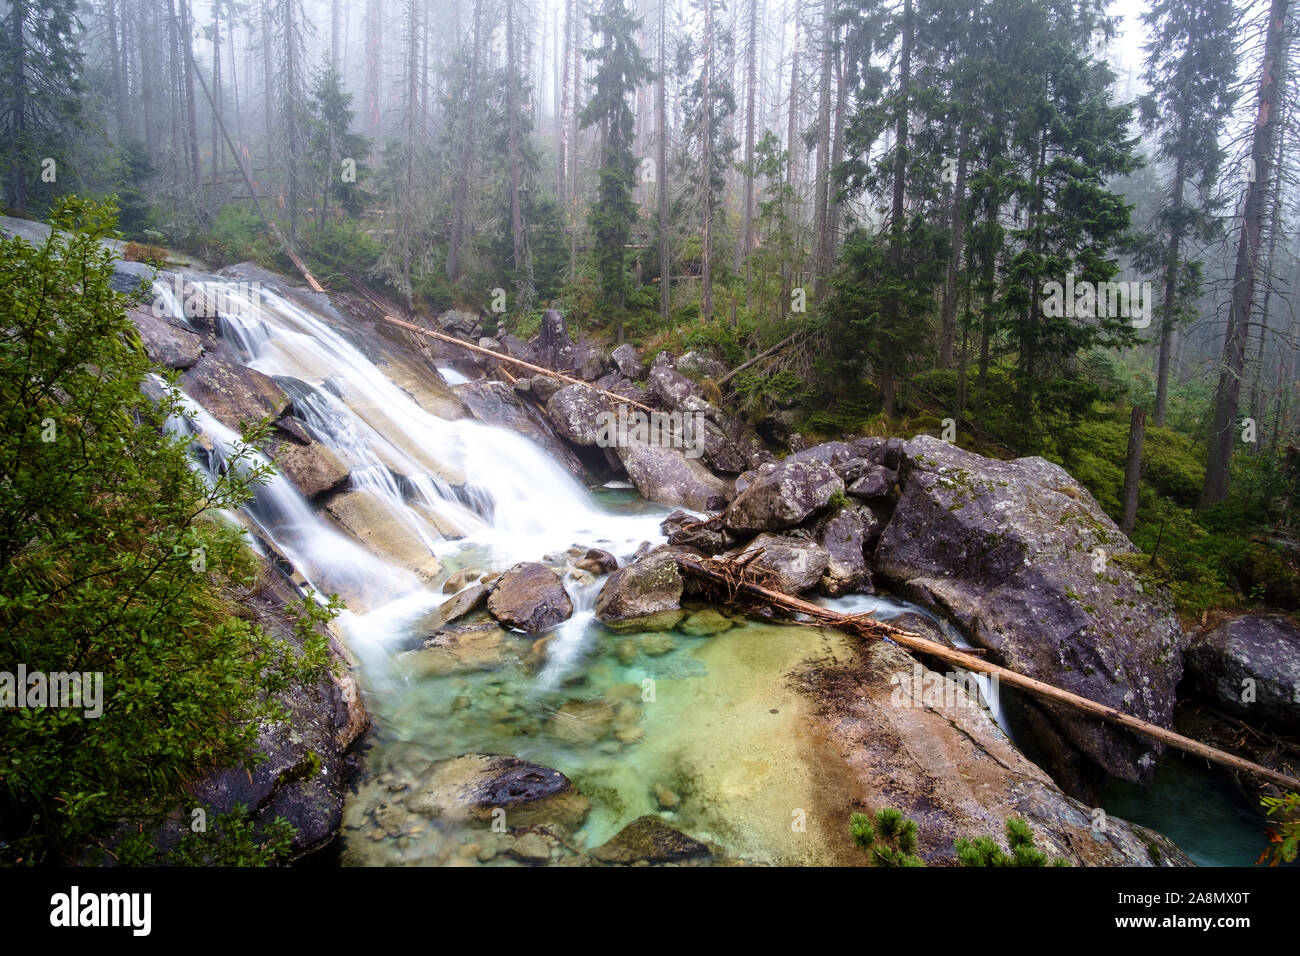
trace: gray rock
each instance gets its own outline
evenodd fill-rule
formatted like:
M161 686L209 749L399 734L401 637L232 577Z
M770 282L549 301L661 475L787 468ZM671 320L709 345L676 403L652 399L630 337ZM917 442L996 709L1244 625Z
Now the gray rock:
M847 494L866 501L879 500L889 497L898 477L897 472L886 468L882 465L869 465L860 476L847 486Z
M589 802L561 772L510 756L468 754L433 764L413 785L403 801L409 811L448 821L491 821L495 810L505 810L505 823L509 828L553 824L570 830L581 824L589 808Z
M678 509L671 514L660 524L660 531L667 536L669 544L690 547L711 555L719 553L733 547L737 542L736 537L729 532L719 516L703 519Z
M634 381L640 378L642 373L642 367L640 357L635 347L628 343L624 343L613 350L610 355L610 361L621 375L630 380Z
M523 562L509 569L497 582L488 599L488 611L499 621L508 626L536 634L550 629L571 616L573 609L572 602L557 574L545 565L534 562Z
M828 505L833 496L844 493L843 482L826 463L816 459L791 460L786 459L764 474L760 473L731 504L726 512L725 523L731 529L742 534L792 528Z
M546 403L546 412L560 434L577 445L594 446L609 433L608 425L611 414L611 400L592 389L577 385L568 385L555 392Z
M1171 726L1176 687L1182 672L1183 635L1167 595L1146 591L1137 577L1114 561L1097 564L1096 548L1109 555L1135 550L1087 492L1062 469L1036 457L1004 462L987 459L925 435L907 443L901 458L901 498L875 550L876 572L947 610L968 631L973 642L992 651L992 661L1165 727ZM1160 749L1157 744L1050 704L1033 704L1048 715L1038 731L1049 749L1062 741L1114 775L1136 782L1149 781ZM1058 754L1051 769L1077 792L1086 792L1085 780Z
M701 380L707 378L716 380L726 375L729 370L724 363L695 351L688 351L678 358L675 364L678 371L684 375L696 380Z
M828 565L819 583L819 591L833 597L860 590L871 590L871 579L865 556L865 550L868 531L876 519L868 509L850 506L839 510L820 523L816 538L828 555Z
M684 614L680 606L684 584L672 555L660 550L612 573L603 586L596 604L596 617L610 629L622 632L665 630L674 627Z
M748 563L748 567L761 572L765 585L788 594L797 595L818 585L828 570L830 557L826 549L813 541L803 538L765 533L760 535L738 553L737 557L744 557L761 549L761 554Z
M227 427L239 430L242 424L253 424L265 416L278 417L286 411L289 405L289 398L277 383L268 376L251 368L233 363L210 352L205 352L196 363L182 374L180 384L187 393Z
M126 313L136 326L148 356L152 361L168 369L187 369L197 363L203 351L202 340L198 334L180 327L164 318L154 316L151 308L147 306L129 308Z
M438 315L436 322L443 332L455 336L468 339L474 337L474 333L480 328L480 319L472 313L459 310L449 310Z
M692 396L699 397L703 394L700 386L666 365L655 365L648 374L647 381L650 393L660 401L665 408L672 410L679 409L687 398Z
M1300 732L1300 629L1284 618L1252 614L1246 614L1225 622L1191 641L1185 656L1187 681L1196 693L1223 710L1257 727L1268 726L1285 733Z
M716 476L696 458L687 458L682 449L633 441L617 447L616 452L629 478L645 498L672 507L684 507L696 510L717 510L725 506L729 496L729 489L726 483Z

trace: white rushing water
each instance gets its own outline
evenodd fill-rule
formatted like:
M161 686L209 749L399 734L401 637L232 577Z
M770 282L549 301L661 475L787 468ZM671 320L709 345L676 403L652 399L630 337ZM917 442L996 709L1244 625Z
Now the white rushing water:
M519 434L465 418L448 420L426 410L320 314L263 287L253 296L244 284L188 274L186 289L222 302L218 330L247 366L274 378L292 399L294 415L314 438L331 449L349 470L351 492L361 494L437 559L498 570L575 545L603 548L626 560L642 541L660 541L659 514L613 515L596 506L587 491L543 450ZM412 571L376 556L318 514L285 477L275 475L244 510L251 524L289 559L315 589L357 598L365 613L346 612L341 622L362 657L378 659L402 623L426 612L446 597L429 591ZM238 436L188 396L192 413L172 426L209 436L196 449L210 474L216 474L235 453ZM554 642L558 658L542 679L557 680L581 654L582 628L573 623ZM163 276L154 288L161 304L188 325L171 276ZM597 586L571 586L581 621L590 622ZM452 384L466 380L449 369L442 374Z

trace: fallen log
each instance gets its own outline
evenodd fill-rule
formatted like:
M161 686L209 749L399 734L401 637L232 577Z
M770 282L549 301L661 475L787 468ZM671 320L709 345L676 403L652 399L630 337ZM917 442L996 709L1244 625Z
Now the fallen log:
M804 332L800 331L792 334L778 343L738 366L718 380L716 384L720 388L726 385L733 377L762 360L774 354L791 343Z
M634 400L556 371L469 343L443 333L435 332L388 315L382 315L383 321L410 331L478 353L489 356L496 360L528 369L536 373L560 379L571 384L578 385L606 396L615 402L628 404L650 413L655 410Z
M674 557L680 569L711 585L727 604L742 596L757 604L803 614L816 621L861 637L886 638L908 649L918 651L965 669L995 676L1001 682L1041 698L1075 709L1186 752L1299 793L1300 780L1181 735L1160 726L1044 682L1035 679L872 618L867 614L845 615L745 579L744 569L728 561L711 560L706 564L679 553Z

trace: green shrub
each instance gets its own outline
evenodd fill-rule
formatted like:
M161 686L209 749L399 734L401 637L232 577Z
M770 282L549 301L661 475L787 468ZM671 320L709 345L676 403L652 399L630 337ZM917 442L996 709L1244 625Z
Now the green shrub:
M866 814L858 813L851 814L849 823L850 835L855 845L865 853L872 865L891 867L924 867L924 862L915 853L917 846L917 825L914 820L907 818L896 808L886 807L877 811L874 820Z
M1045 851L1037 847L1027 823L1018 817L1006 820L1005 829L1007 844L1006 851L988 836L982 836L972 839L960 838L954 844L954 850L961 865L967 867L1022 867L1069 866L1068 861L1062 858L1050 859Z
M185 781L212 767L252 761L257 722L283 715L273 696L293 683L317 681L325 648L316 641L301 662L289 643L273 640L239 614L256 569L241 530L219 516L245 501L267 471L242 452L212 488L189 466L188 441L167 437L163 422L180 408L178 392L168 387L156 402L141 391L151 367L123 310L128 298L112 289L112 255L95 241L113 228L112 209L74 198L61 202L52 221L55 230L41 246L14 239L0 240L0 471L0 660L29 672L102 674L102 715L90 716L83 707L0 709L0 862L33 864L63 861L82 843L125 818L145 823L172 809ZM244 436L250 444L266 431L264 422Z

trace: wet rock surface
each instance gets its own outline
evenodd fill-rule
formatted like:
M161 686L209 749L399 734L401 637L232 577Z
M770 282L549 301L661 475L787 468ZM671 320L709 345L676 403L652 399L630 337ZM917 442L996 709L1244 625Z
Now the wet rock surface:
M488 609L493 616L507 626L535 634L551 629L572 615L573 605L560 577L546 565L534 562L523 562L509 569L496 583L487 602Z

